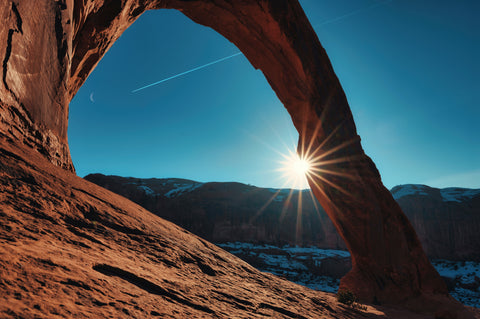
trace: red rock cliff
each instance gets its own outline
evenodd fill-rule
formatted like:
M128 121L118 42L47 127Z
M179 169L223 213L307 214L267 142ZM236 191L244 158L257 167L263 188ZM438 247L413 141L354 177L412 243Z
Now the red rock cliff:
M51 162L66 169L73 170L68 148L67 135L68 103L112 44L146 9L176 8L198 23L211 27L238 46L254 67L261 69L273 89L290 114L300 136L299 151L316 157L315 169L323 174L310 177L309 182L315 194L341 235L352 255L353 269L341 282L341 286L354 291L362 300L417 305L424 308L433 305L432 300L442 296L449 302L445 285L428 260L412 227L382 182L374 163L364 154L346 98L327 56L298 2L293 0L230 1L224 0L102 0L20 1L4 0L0 6L0 17L4 22L0 30L1 55L3 59L0 93L0 133L11 142L36 149Z

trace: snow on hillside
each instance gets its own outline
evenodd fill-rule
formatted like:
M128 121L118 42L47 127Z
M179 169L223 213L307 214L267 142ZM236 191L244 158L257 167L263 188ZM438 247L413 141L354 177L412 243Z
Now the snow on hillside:
M176 187L164 194L165 197L171 198L180 196L185 193L190 192L202 186L203 184L204 183L193 182L191 183L174 183L173 186Z
M439 189L430 187L425 185L415 184L408 184L396 186L390 191L395 199L410 195L421 195L428 196L432 194L432 192L440 192L441 197L443 201L448 202L462 202L466 200L474 197L480 195L480 189L471 189L454 187L448 188Z
M230 242L217 245L248 262L262 271L268 272L286 279L308 287L312 289L335 293L337 292L340 280L323 274L321 266L328 259L336 259L341 262L350 256L347 251L323 249L315 247L301 247L265 245L259 245L241 242ZM441 260L433 260L432 264L443 277L450 281L451 295L466 305L480 308L480 262L468 261L464 262Z
M412 184L409 184L405 185L400 185L395 187L391 190L392 196L393 194L394 199L396 199L409 195L428 195L428 193L424 190L426 190L426 186L424 185Z
M142 190L144 191L146 195L155 195L155 192L149 187L144 185L141 185L137 186L137 188Z
M128 181L126 184L136 185L138 189L142 190L147 196L164 196L168 198L174 198L195 190L201 187L204 183L198 182L191 180L173 178L165 179L148 179L126 178ZM420 184L406 184L396 186L390 191L395 199L411 195L433 196L436 198L440 198L445 202L462 202L480 195L480 189L471 189L454 187L439 189ZM299 192L307 193L312 191L309 189L305 189L265 188L274 195L273 201L278 202L284 202L290 197L294 198L298 196Z
M470 261L462 262L458 262L443 260L437 260L433 262L435 267L442 277L454 278L458 277L464 284L471 284L475 282L476 278L480 279L480 263Z
M319 268L323 260L327 258L344 258L349 257L349 253L345 251L335 250L320 249L316 247L305 247L285 246L281 247L270 245L257 245L249 243L238 242L218 244L217 245L245 260L262 271L268 272L313 289L318 290L335 293L339 285L339 279L315 274L315 269Z
M450 292L453 297L467 305L480 308L480 263L471 261L461 261L435 260L431 262L441 276L448 278L453 281L455 286L453 291Z
M140 182L134 181L129 181L127 184L135 185L138 189L143 191L146 195L151 196L164 196L168 198L174 198L182 195L182 194L190 192L202 186L204 183L197 182L193 181L176 179L164 179L160 180L156 180L153 184L149 180L141 180ZM160 189L166 189L169 191L158 191L160 185ZM153 190L157 188L157 191ZM151 186L147 186L147 184Z
M462 202L466 199L469 199L474 197L478 195L480 195L480 189L476 189L456 188L445 188L440 190L441 196L442 194L443 201L449 201Z

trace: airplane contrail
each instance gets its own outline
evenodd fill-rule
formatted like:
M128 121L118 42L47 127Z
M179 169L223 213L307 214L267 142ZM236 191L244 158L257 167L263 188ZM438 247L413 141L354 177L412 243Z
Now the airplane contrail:
M312 26L313 28L331 23L338 21L357 14L366 11L393 1L394 0L388 0L384 1L380 1L371 5L349 12L340 16L334 18L328 19L318 24Z
M236 53L219 59L197 67L161 80L133 90L131 93L135 93L145 89L162 83L167 81L181 76L204 68L226 60L242 54L242 52L238 52ZM330 19L324 21L318 24L312 26L313 28L335 22L346 18L359 13L372 9L376 7L394 1L392 0L388 0L384 1L380 1L369 6L358 9L337 17Z
M161 80L142 87L134 90L133 89L132 93L138 92L139 91L164 82L178 77L198 70L223 61L234 57L242 54L242 52L237 52L237 53L211 62L195 68L189 70L172 76Z

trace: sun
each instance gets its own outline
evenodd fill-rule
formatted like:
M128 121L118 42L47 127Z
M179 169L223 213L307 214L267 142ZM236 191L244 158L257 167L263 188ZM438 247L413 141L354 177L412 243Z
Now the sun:
M294 160L292 170L293 168L294 173L298 174L298 175L302 176L308 173L310 169L310 163L306 160L298 157L298 158Z
M312 165L308 158L299 155L295 152L289 150L288 155L282 155L284 158L284 160L280 162L281 166L279 169L286 180L286 184L291 186L293 188L300 189L304 189L309 188L307 178L311 173L312 169Z

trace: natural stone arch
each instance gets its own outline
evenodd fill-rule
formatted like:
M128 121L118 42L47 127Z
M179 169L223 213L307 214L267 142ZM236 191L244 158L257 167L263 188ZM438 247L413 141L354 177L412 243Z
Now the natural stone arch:
M0 90L0 133L13 142L35 148L56 165L73 170L68 148L67 135L68 103L115 40L146 10L166 8L178 9L197 23L211 27L235 44L244 54L255 68L261 69L277 96L287 109L299 134L299 152L308 150L322 156L321 168L330 172L321 177L311 177L309 182L315 195L329 215L351 252L353 268L341 281L341 287L354 291L362 300L367 302L408 303L412 307L429 307L432 311L440 299L442 303L455 303L448 295L445 285L428 260L412 227L382 182L374 163L364 154L347 100L325 52L298 2L293 0L251 0L239 1L217 0L110 0L16 1L10 0L0 6L0 19L6 23L6 28L0 30L0 43L5 43L3 50L3 75Z

